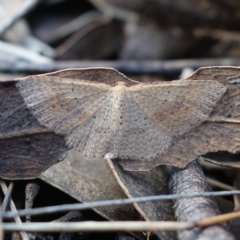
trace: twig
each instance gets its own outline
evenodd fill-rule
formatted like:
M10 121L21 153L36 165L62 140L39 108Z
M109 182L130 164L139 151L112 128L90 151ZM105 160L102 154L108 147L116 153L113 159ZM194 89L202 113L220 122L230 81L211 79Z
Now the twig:
M202 227L211 226L216 224L225 223L223 222L228 222L228 221L240 218L240 211L236 211L238 212L235 212L223 214L216 216L211 217L201 220L197 223L197 226Z
M198 160L203 161L205 161L219 166L224 167L231 168L235 168L239 169L240 167L240 163L238 162L220 162L207 158L203 157L199 157Z
M225 190L235 190L237 189L231 186L218 181L210 178L206 178L208 183L214 186L221 188Z
M232 191L207 192L186 193L180 194L173 194L157 196L139 197L140 198L125 199L113 200L93 202L88 203L70 204L55 206L39 208L32 209L20 210L16 213L10 212L2 212L2 218L6 219L7 218L11 218L16 216L17 213L20 216L24 216L28 214L34 215L38 215L54 213L67 211L82 210L89 209L97 207L103 207L116 205L120 205L131 204L136 202L155 201L169 200L186 198L199 197L221 196L238 195L240 194L240 190L234 190Z
M240 58L220 58L216 59L192 59L184 60L186 59L178 60L144 60L140 61L130 60L108 61L54 61L46 64L27 63L18 61L13 64L6 63L6 61L0 61L0 70L3 72L14 72L33 73L31 72L37 73L50 72L68 68L75 68L98 67L108 67L115 68L120 71L125 73L138 74L168 74L172 75L181 72L182 69L187 67L197 69L201 67L212 66L240 66Z
M88 24L92 22L102 18L102 13L98 12L100 11L93 10L82 14L78 17L64 25L55 30L49 37L46 41L46 42L51 43L61 38L65 37L70 34L84 27Z
M25 137L31 135L46 133L49 133L49 130L42 128L34 128L32 129L20 129L19 131L15 131L9 132L5 134L6 133L0 133L0 140L10 139L20 137Z
M73 212L69 212L63 216L57 219L52 221L53 222L71 222L75 221L73 222L79 221L77 222L82 221L84 220L84 216L83 216L82 212L78 211L71 211Z
M45 223L25 223L20 225L11 223L4 223L2 227L4 231L16 231L39 232L82 232L82 231L86 232L91 231L95 232L116 231L171 231L176 230L174 231L189 229L193 228L195 225L194 223L186 222L176 222L172 221L166 222L147 222L142 221L142 222L138 221L106 222L101 222L89 221L87 222L78 222L74 223L70 222L66 223L52 222L47 224Z
M166 168L169 175L169 187L171 192L177 194L188 194L192 192L197 192L208 191L211 189L208 185L205 177L200 167L197 162L193 162L186 167L186 169L179 169L171 167ZM210 221L205 220L205 226L211 226L213 221L212 218L215 215L220 214L216 203L213 198L205 197L201 197L197 198L186 199L186 198L175 200L175 215L178 221L192 221L197 222L205 218L211 218ZM191 230L179 231L178 234L179 239L185 239L189 240L202 239L211 240L213 235L215 239L226 239L230 240L234 239L233 236L224 229L223 226L212 226L204 229L198 228Z
M108 23L109 23L110 19L108 17L104 16L95 19L90 22L85 26L71 36L62 44L58 47L56 48L55 53L55 57L58 57L62 55L78 42L79 40L91 32L95 29L99 27Z
M6 193L1 207L1 211L6 211L7 206L9 203L11 196L14 185L14 182L11 182L9 185L9 186Z
M104 157L113 173L118 183L128 198L132 198L153 195L151 194L162 195L168 193L167 187L165 183L165 179L164 175L163 168L159 168L153 171L145 172L130 172L124 171L120 165L114 160L114 155L107 153ZM148 221L170 221L174 220L172 206L173 202L170 200L166 201L150 202L138 203L133 203L134 208L139 212L143 220ZM164 240L162 239L174 240L177 238L176 233L171 231L169 232L162 231L158 231L154 233L159 239ZM152 233L152 232L148 232L147 240Z
M240 211L237 212L229 213L207 218L196 222L191 222L159 221L142 222L140 221L130 221L108 222L98 222L92 221L72 223L57 222L43 223L25 223L20 225L11 223L4 223L2 226L4 231L12 231L45 232L80 232L78 231L87 232L89 231L94 232L117 231L171 231L188 230L192 229L196 227L207 227L212 226L216 224L223 223L235 219L240 218Z
M33 205L33 202L39 191L40 187L38 183L33 181L28 183L27 184L25 190L25 209L31 209ZM34 240L36 237L36 233L27 233L28 236L30 240ZM29 214L30 215L26 215L26 222L31 222L31 215Z
M44 64L48 64L52 61L51 59L40 55L24 48L18 46L2 41L0 41L0 51L2 55L6 56L10 55L11 56L15 56L13 57L18 59L18 58L35 63Z
M20 226L21 226L22 222L20 218L17 213L17 210L14 203L10 197L10 208L12 212L15 216L14 217L15 222ZM4 183L6 182L0 181L0 183L3 193L6 194L8 189L6 184ZM22 239L23 240L29 240L28 236L27 236L26 232L21 231L20 234L20 235Z
M240 33L237 31L232 31L219 29L201 28L196 28L194 31L194 35L198 37L210 37L214 39L216 39L227 42L240 42Z
M136 22L140 19L140 15L133 11L128 10L124 8L117 6L115 6L111 4L104 0L90 0L90 2L96 6L96 7L107 15L111 17L114 17L121 20L131 22Z
M229 230L235 235L238 240L239 238L239 227L240 219L234 219L236 220L231 220L228 225ZM234 213L237 213L238 215L240 208L240 199L239 195L235 195L234 198ZM236 189L240 189L240 173L238 173L234 180L233 185Z
M33 202L39 191L40 187L38 183L36 182L30 182L26 185L25 192L25 197L26 195L25 202L25 209L32 209L33 203ZM26 222L31 222L31 215L29 214L30 215L26 215Z
M233 198L234 202L234 211L239 211L240 209L240 196L238 195L234 195L234 200ZM239 190L240 188L240 173L238 173L234 180L234 181L233 185L236 190Z

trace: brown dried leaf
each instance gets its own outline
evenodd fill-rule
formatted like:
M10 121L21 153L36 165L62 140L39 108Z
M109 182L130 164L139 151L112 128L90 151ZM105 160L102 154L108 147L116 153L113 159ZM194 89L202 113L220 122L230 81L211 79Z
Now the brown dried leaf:
M48 74L32 76L20 79L17 85L27 105L40 123L56 133L64 135L68 146L82 153L87 157L102 157L110 151L114 157L118 157L125 170L149 170L155 166L163 164L184 167L200 155L210 151L216 151L226 146L213 145L215 134L214 130L215 125L219 126L224 119L214 119L209 117L228 88L216 81L201 80L197 81L183 80L168 82L159 82L144 84L129 79L115 70L106 68L94 68L92 69L70 69ZM208 123L213 129L206 128ZM219 134L218 139L222 139L223 135ZM199 137L203 133L206 138ZM236 138L231 140L237 142Z
M41 174L39 178L56 187L81 202L88 202L105 200L114 199L119 199L126 198L126 196L118 184L106 162L101 159L93 158L85 158L81 156L78 152L71 150L68 154L67 158L63 161L57 165L53 166L43 173ZM135 214L132 206L114 206L112 207L104 207L96 209L99 214L109 219L114 220L126 220L130 218L133 220L139 219L137 214Z
M130 198L168 194L166 182L166 178L162 167L157 167L147 172L132 172L124 171L120 165L115 161L108 160L108 164L109 164L119 184L122 188L126 195ZM148 221L174 221L174 214L172 210L173 201L148 201L150 202L139 203L135 203L134 205L144 219ZM157 232L156 235L161 239L177 239L176 232Z
M65 158L67 149L63 137L50 132L39 124L27 108L13 81L11 82L0 82L0 177L7 179L28 179L37 177L39 174L52 165L57 163Z
M240 80L240 67L209 67L205 68L201 68L194 73L187 79L192 80L200 80L198 79L214 80L219 82L227 87L227 91L222 98L217 104L210 116L209 120L197 128L189 134L184 137L187 139L190 134L192 140L188 141L190 150L191 148L194 152L199 155L209 152L222 151L227 151L233 153L238 153L240 147L239 136L240 132L239 128L240 118L239 104L240 100ZM182 145L187 143L185 142L187 141L183 139L178 143Z
M41 174L39 178L69 195L81 202L88 202L115 199L121 199L126 198L126 196L118 184L106 161L96 158L83 158L77 151L70 150L67 157L63 162L53 166L43 173ZM123 206L111 206L94 209L97 213L110 220L116 221L127 220L140 220L140 217L137 213L132 205L125 205Z
M209 67L205 68L201 68L188 78L185 80L200 80L202 79L212 81L212 80L217 81L223 85L226 86L227 90L221 99L212 110L212 112L207 120L197 127L192 129L184 134L175 137L174 140L166 153L160 157L168 164L171 162L174 164L180 160L181 164L186 161L190 162L190 159L197 159L199 156L209 152L226 151L233 153L238 153L240 148L239 136L240 132L239 128L240 118L239 104L240 100L240 90L239 86L240 80L240 67ZM183 167L179 163L178 167Z

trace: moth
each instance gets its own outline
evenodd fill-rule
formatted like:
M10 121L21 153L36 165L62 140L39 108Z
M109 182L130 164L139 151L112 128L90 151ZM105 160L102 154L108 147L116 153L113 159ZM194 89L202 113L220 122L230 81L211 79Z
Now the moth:
M216 81L208 80L185 80L142 83L130 79L116 70L109 68L88 68L84 69L68 69L46 74L36 75L18 79L16 84L27 106L39 122L48 129L58 134L64 135L69 148L78 151L87 157L104 157L106 153L111 153L114 157L119 159L124 168L128 170L148 170L158 165L164 164L179 167L184 167L196 157L196 153L190 147L181 145L182 138L191 141L191 134L201 125L208 120L216 105L220 101L227 89L224 85Z

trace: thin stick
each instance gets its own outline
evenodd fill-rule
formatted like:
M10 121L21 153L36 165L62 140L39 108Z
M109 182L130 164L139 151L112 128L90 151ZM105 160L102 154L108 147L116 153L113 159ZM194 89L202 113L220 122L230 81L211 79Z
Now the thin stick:
M230 191L208 192L200 192L185 194L173 194L157 196L153 196L143 197L128 199L110 200L106 201L101 201L86 203L73 204L69 204L57 206L46 207L40 208L21 210L18 211L19 216L24 216L28 214L34 215L38 215L54 213L66 211L82 210L94 208L99 207L103 207L116 205L120 205L131 204L136 202L157 201L179 199L183 198L202 197L219 196L240 195L240 190L232 190L234 191ZM15 217L17 213L9 212L4 212L3 211L2 216L4 219L9 218Z
M91 22L96 20L100 18L101 20L102 16L102 13L98 12L100 11L93 10L82 14L78 17L69 22L62 26L58 28L50 35L46 41L46 42L51 43L61 38L65 37L70 34L84 27Z
M90 232L88 231L94 232L117 231L175 231L189 229L193 228L195 225L194 223L186 222L176 222L172 221L166 222L143 222L138 221L106 222L99 222L90 221L86 222L75 222L61 223L57 222L45 223L25 223L20 225L11 223L4 223L2 227L4 231L16 231L39 232Z
M1 54L5 56L5 55L8 56L9 55L14 57L17 58L23 59L36 64L47 64L51 62L52 60L52 59L42 56L39 54L33 52L22 47L2 41L0 41L0 46Z
M234 168L239 169L240 167L240 162L220 162L210 159L203 157L199 157L198 160L207 162L212 163L212 164L226 168Z
M220 40L224 42L240 42L240 36L239 32L235 31L230 31L219 29L201 28L197 28L194 30L194 34L198 37L202 37L205 36L212 37L212 38Z
M232 220L240 218L240 211L236 211L238 212L235 212L223 214L216 216L210 217L199 221L197 224L198 227L204 227L213 225L222 223L227 222L231 220Z
M12 182L10 182L9 186L6 193L1 207L1 211L6 211L6 208L9 203L11 196L14 185L14 183Z
M96 7L107 15L114 17L120 20L131 22L137 22L140 18L140 17L136 12L128 10L128 9L113 5L104 0L90 0L90 2L96 6Z
M66 52L72 47L82 38L91 32L95 29L108 23L109 23L110 19L105 16L102 16L102 17L90 22L89 24L78 31L68 38L65 42L55 49L55 58L60 56L64 54Z
M223 189L228 190L236 190L236 188L234 188L234 187L223 183L216 180L210 178L206 178L208 183L214 186L216 186Z
M217 216L209 217L199 221L195 222L183 222L167 221L163 222L155 221L148 222L132 221L106 222L99 222L91 221L75 223L52 222L47 224L45 223L27 223L19 224L9 223L5 223L1 226L4 231L16 231L39 232L78 232L83 231L87 232L89 231L94 232L117 231L171 231L188 230L192 229L196 227L208 227L213 225L222 223L227 222L231 220L240 218L240 211L237 212L222 214Z
M10 197L10 208L12 212L15 216L14 217L15 222L18 224L19 224L19 227L22 223L22 222L20 218L17 213L17 210L14 203ZM0 181L0 183L3 193L6 195L8 189L6 184L4 183L6 182ZM26 232L21 231L20 234L20 235L22 239L23 240L29 240L28 236L27 236Z
M144 60L140 61L132 60L105 61L55 61L45 64L36 63L30 62L26 63L17 61L12 64L1 62L0 67L0 71L11 71L12 73L16 72L20 73L21 72L26 73L30 72L34 72L38 73L55 71L67 68L75 68L98 67L110 67L115 68L120 71L125 73L138 74L168 74L179 73L182 69L187 67L197 69L201 67L212 66L240 66L240 58L220 58L216 59L199 59L165 60Z
M23 136L25 137L29 135L32 135L45 133L49 133L49 130L42 128L37 129L33 128L35 129L25 129L17 131L13 131L6 134L0 134L0 140L10 139L12 138L23 137Z
M30 182L26 185L25 192L25 209L32 209L33 203L34 200L38 193L40 189L40 187L38 183L33 181L31 182ZM31 222L31 215L29 214L30 215L26 215L26 222Z

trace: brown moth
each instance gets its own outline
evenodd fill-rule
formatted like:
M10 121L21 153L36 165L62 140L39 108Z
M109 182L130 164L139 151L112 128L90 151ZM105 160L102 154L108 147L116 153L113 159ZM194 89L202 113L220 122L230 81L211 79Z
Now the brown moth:
M87 157L104 157L106 153L110 153L119 160L125 170L148 170L157 165L165 164L180 167L184 167L198 156L187 146L178 145L179 139L188 138L195 129L208 120L211 113L226 91L226 86L216 81L206 80L182 80L167 82L142 83L129 79L115 69L105 68L88 68L84 69L68 69L46 74L25 77L17 80L17 85L24 100L30 110L40 123L54 132L65 136L68 147L77 150Z

